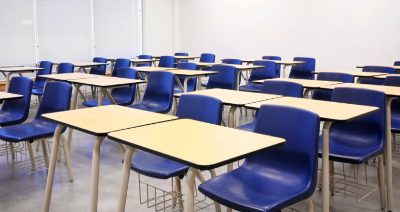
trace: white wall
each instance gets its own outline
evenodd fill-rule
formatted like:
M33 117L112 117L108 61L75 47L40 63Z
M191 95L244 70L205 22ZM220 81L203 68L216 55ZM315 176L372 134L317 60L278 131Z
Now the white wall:
M198 55L202 53L215 53L218 61L223 58L250 58L258 59L265 55L274 55L281 56L283 60L290 60L297 56L316 57L316 70L357 70L354 66L371 64L392 65L395 60L400 60L400 11L400 1L396 0L379 1L375 0L302 0L196 0L181 0L179 6L180 50L191 55Z

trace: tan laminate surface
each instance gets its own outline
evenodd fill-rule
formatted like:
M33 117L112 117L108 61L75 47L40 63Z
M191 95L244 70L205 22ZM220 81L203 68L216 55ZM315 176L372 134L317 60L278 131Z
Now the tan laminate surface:
M104 65L108 65L108 63L104 63L90 62L53 62L53 65L59 65L61 63L69 63L73 64L76 67L94 66Z
M155 60L151 59L128 59L132 62L152 62Z
M169 70L167 71L176 74L174 75L189 76L193 76L206 75L217 74L220 72L216 71L208 71L192 70L181 69L178 69L174 70Z
M110 133L109 136L146 148L190 163L202 166L207 166L216 164L234 158L276 145L282 144L286 141L284 139L225 127L187 119L182 119L173 121L146 126Z
M43 78L55 80L63 80L61 81L67 80L80 79L91 78L95 78L106 77L104 76L92 74L76 73L64 73L62 74L56 74L40 75L37 77Z
M282 97L280 95L264 94L262 93L248 92L232 90L220 89L207 89L209 90L194 91L187 94L195 94L209 96L219 99L225 104L236 105L242 105L254 102L266 100L269 99L278 98ZM176 97L180 97L182 95L186 95L184 94L181 93L173 95Z
M7 67L3 68L0 68L0 71L3 72L12 72L27 71L40 70L44 70L44 68L30 67Z
M145 111L117 105L110 105L106 106L88 108L52 113L48 113L41 116L61 124L62 123L97 134L105 134L114 131L150 124L166 121L177 119L177 117L169 115L162 114Z
M290 106L307 110L318 114L321 118L343 122L344 121L353 119L353 118L361 116L365 114L371 113L372 111L379 110L379 108L375 107L366 106L341 103L335 102L315 100L309 99L289 97L278 98L254 103L245 105L248 108L259 109L261 105L266 104L272 104L277 105Z
M388 74L384 73L386 74L375 76L374 77L374 78L379 79L386 79L386 77L391 76L400 76L400 74Z
M0 68L4 68L15 67L22 67L25 65L0 65Z
M277 63L277 64L288 65L292 65L303 64L307 62L305 61L285 61L277 60L261 59L239 59L243 62L252 63L255 61L273 61Z
M380 75L385 75L388 73L374 72L368 72L350 71L346 71L334 70L330 70L328 71L315 71L310 73L314 74L323 73L325 72L330 73L343 73L352 75L356 77L372 77Z
M204 66L212 67L214 65L223 65L234 66L236 69L245 70L251 69L264 68L264 66L260 66L256 65L255 66L251 65L239 65L233 64L217 63L219 64L213 63L209 63L211 64L204 64Z
M262 84L265 81L285 81L297 83L301 84L306 88L318 88L323 87L329 85L343 83L341 82L331 81L313 80L298 79L286 78L273 78L275 79L259 80L253 81L254 83L258 83Z
M158 71L162 71L175 70L178 68L173 68L157 67L152 67L146 66L148 67L131 67L134 69L140 72L147 72Z
M2 92L0 92L0 100L14 99L23 98L23 95L10 93Z
M384 92L386 95L394 97L400 97L400 87L390 86L376 85L362 84L345 83L341 84L326 86L321 88L324 89L332 90L337 87L343 87L360 88L376 90Z
M364 65L367 66L372 66L385 67L389 67L397 69L395 70L400 70L400 66L389 66L375 65ZM356 68L362 68L365 66L356 66Z
M143 80L129 79L125 78L113 77L100 77L98 78L91 78L72 80L68 80L68 82L82 84L100 87L110 87L114 86L125 85L141 83L145 83L145 81Z

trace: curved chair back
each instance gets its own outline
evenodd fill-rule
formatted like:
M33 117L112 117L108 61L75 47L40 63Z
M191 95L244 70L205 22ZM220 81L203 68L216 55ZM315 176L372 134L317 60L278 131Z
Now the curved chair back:
M58 67L57 75L58 74L69 73L73 73L74 71L74 65L71 63L60 63Z
M400 61L395 61L394 64L394 66L400 66Z
M222 101L213 97L206 96L202 95L188 94L182 94L179 100L179 103L177 107L176 116L182 119L191 119L208 123L212 124L221 125L222 111L223 106Z
M33 83L33 88L40 88L44 87L44 85L46 81L46 79L44 78L36 77L39 75L44 75L51 74L53 65L52 62L48 61L41 61L39 65L40 68L45 68L45 70L39 70L37 71L35 81Z
M217 88L234 90L236 85L236 71L235 67L227 65L213 65L211 70L213 71L217 71L220 73L216 74L210 75L206 88L207 89Z
M175 57L173 56L161 56L160 59L158 66L159 67L173 68L174 66Z
M259 60L253 62L253 65L257 65L264 66L264 68L258 68L251 72L249 79L249 82L252 82L256 80L268 79L275 78L276 72L276 63L273 61L267 61Z
M320 72L317 76L317 80L330 81L336 81L344 83L354 83L354 76L350 74L343 73L325 72ZM312 99L319 100L327 101L331 101L332 93L332 91L328 90L324 90L318 89L313 91Z
M177 64L176 68L180 69L193 70L197 70L197 64L195 63L183 62L181 62ZM188 87L187 91L190 92L196 90L197 78L190 78L187 83L187 87ZM186 77L184 76L178 76L179 79L183 87L184 84L184 81ZM175 79L174 83L174 87L179 87L179 91L180 89L180 88L178 84Z
M165 108L164 112L165 111L170 111L172 107L173 93L174 84L175 78L173 73L161 71L151 72L148 79L148 83L141 103L150 109L155 108Z
M279 60L280 62L281 58L282 57L276 56L263 56L262 59L273 60ZM280 64L276 64L276 77L274 78L280 78L280 71L281 67Z
M113 72L112 70L112 75L110 76L115 77L117 76L117 72L119 68L128 68L130 67L130 63L131 63L129 59L121 58L117 58L115 62Z
M334 88L332 96L332 101L337 102L378 107L380 111L347 123L333 123L330 128L329 138L337 143L349 141L349 138L355 138L350 141L342 144L350 148L364 148L373 149L377 156L384 153L385 147L385 137L386 97L384 93L380 91L357 88L349 88L343 87L341 88Z
M130 105L134 102L136 90L136 85L133 85L129 87L112 88L111 94L114 99L117 103L117 104L122 103L124 103L121 105ZM138 78L138 74L136 70L132 68L119 68L117 73L117 77L131 79L136 79Z
M378 72L390 74L394 74L395 73L395 69L393 67L377 66L364 66L362 70L362 72ZM369 78L367 79L362 79L360 82L360 84L369 84L378 85L382 85L386 82L385 81L384 79L377 79Z
M398 129L400 125L400 98L396 98L392 100L391 105L391 123L392 129ZM400 76L387 76L384 85L387 86L395 86L400 87Z
M241 65L242 63L243 62L239 59L224 59L223 58L222 63L228 64L232 64Z
M175 56L188 56L188 53L175 53ZM188 60L181 60L180 62L188 62ZM175 60L175 63L179 62L178 61L179 60Z
M31 98L32 88L33 84L32 80L28 77L12 77L10 83L8 92L11 93L23 95L23 98L9 100L5 100L1 109L1 113L5 113L9 116L15 117L15 119L6 123L1 123L1 127L23 123L28 118Z
M46 85L43 96L42 100L38 109L38 111L35 117L35 119L41 119L41 115L46 113L50 113L64 111L69 110L71 97L72 87L71 85L65 82L60 82L57 81L53 82L47 82Z
M103 65L99 67L95 67L91 68L89 74L103 75L104 76L106 72L106 65ZM93 60L93 62L104 63L108 62L107 61L107 59L103 57L94 57Z
M201 53L201 57L199 61L200 62L215 63L215 54L206 53L203 53L202 55ZM201 70L205 71L209 71L212 69L210 68L204 68Z
M281 95L288 97L304 98L303 97L303 87L301 84L287 81L269 80L265 81L264 80L263 86L261 92L262 93L270 94Z
M310 73L314 71L315 71L315 65L316 61L314 58L300 57L295 57L293 61L305 61L307 62L303 64L299 64L296 66L292 66L291 71L289 75L289 78L304 79L313 79L313 74Z
M152 59L152 56L150 55L140 55L139 54L138 59ZM137 64L136 67L151 66L151 63L140 63L142 64Z
M283 180L288 183L296 186L298 190L301 191L302 198L307 199L314 193L317 181L319 138L320 117L315 113L302 109L293 107L277 105L261 105L259 112L259 117L256 122L255 131L257 133L283 138L286 140L286 145L251 157L247 158L241 168L247 169L260 174L260 176L267 174L274 173L274 176L279 176L279 180ZM288 154L292 155L289 157L281 157ZM281 130L283 129L291 129L289 130ZM303 187L299 189L297 186ZM296 203L294 202L288 205Z

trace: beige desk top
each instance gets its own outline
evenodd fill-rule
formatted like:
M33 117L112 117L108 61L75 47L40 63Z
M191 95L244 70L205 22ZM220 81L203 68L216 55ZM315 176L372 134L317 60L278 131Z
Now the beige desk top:
M138 71L139 72L147 72L158 71L162 71L177 70L177 68L172 68L158 67L154 67L146 66L144 67L131 67L134 69Z
M8 93L4 92L0 92L0 101L10 99L17 99L22 98L25 96L18 94Z
M104 77L104 76L92 74L74 73L65 73L61 74L54 74L42 75L38 75L38 77L43 78L60 81L64 81L77 79L94 78Z
M233 64L217 63L219 64L213 63L207 63L209 64L204 64L204 66L211 67L214 65L224 65L233 66L237 69L242 70L247 70L251 69L264 68L264 66L260 66L256 65L255 66L251 65L239 65Z
M400 74L384 74L382 75L374 76L374 78L379 79L386 79L386 77L391 76L400 76Z
M261 60L273 61L277 63L277 64L290 65L294 65L303 64L307 62L305 61L286 61L276 60L260 59L239 59L243 62L252 63L255 61L259 60L263 61Z
M200 62L192 62L190 63L194 63L198 65L199 66L210 66L220 64L222 63L214 63Z
M162 114L145 111L117 105L109 105L105 106L88 108L53 113L49 113L42 115L42 118L72 128L97 136L104 136L110 132L151 124L177 119L177 117L169 115Z
M169 70L167 71L176 74L174 75L183 76L202 76L216 74L220 73L217 71L208 71L192 70L180 69L177 69L173 70Z
M134 63L141 62L152 62L155 60L151 59L137 59L133 58L135 59L128 59L132 62L136 62Z
M153 59L154 58L160 58L162 56L172 56L176 58L174 59L189 59L202 58L199 56L181 56L165 55L151 55Z
M195 94L209 96L214 97L221 100L224 104L228 105L241 106L254 102L262 101L264 100L278 98L282 96L280 95L275 95L259 93L251 92L238 91L234 90L220 89L209 89L207 90L195 91L188 93L191 94ZM186 95L182 93L178 93L180 94L174 94L174 96L179 98L182 95Z
M282 105L295 107L311 111L316 113L321 117L321 121L344 122L348 122L379 111L379 108L375 107L365 106L326 101L315 100L309 99L289 97L278 98L254 103L245 105L246 108L259 109L261 105L266 104Z
M318 88L334 84L339 84L343 82L330 81L314 80L297 79L287 78L273 78L275 79L259 80L253 81L254 83L258 83L262 84L265 81L285 81L297 83L301 84L306 88Z
M0 68L4 68L15 67L22 67L25 65L0 65Z
M118 59L120 59L120 58L110 58L106 58L106 61L110 61L113 62L117 60ZM135 58L127 58L128 59L137 59ZM125 58L121 58L122 59L126 59Z
M75 66L73 67L89 67L96 66L105 65L109 65L108 63L104 63L90 62L70 62L66 61L68 62L53 62L53 65L59 65L61 63L71 63Z
M392 97L400 97L400 87L390 86L373 85L365 84L358 84L348 83L345 83L341 84L333 85L322 87L321 88L321 89L332 90L337 87L343 87L360 88L376 90L384 92L387 96Z
M36 70L44 70L44 68L30 67L6 67L4 68L0 68L0 72L17 72L28 71L32 71L32 72Z
M373 66L388 67L395 68L396 70L400 70L400 66L388 66L374 65L364 65L367 66ZM356 68L362 68L365 66L356 66Z
M143 80L129 79L125 78L113 77L99 77L97 78L91 78L72 80L68 80L68 82L85 85L87 85L99 87L109 87L124 86L134 84L144 83L147 81Z
M385 75L388 73L376 72L368 72L350 71L346 71L334 70L330 70L328 71L315 71L310 73L315 74L316 74L324 72L335 73L343 73L352 75L356 77L372 77L380 75Z
M215 168L259 153L280 147L285 145L285 139L224 127L188 119L177 120L151 125L110 133L108 137L112 140L170 159L176 161L194 168L206 170Z

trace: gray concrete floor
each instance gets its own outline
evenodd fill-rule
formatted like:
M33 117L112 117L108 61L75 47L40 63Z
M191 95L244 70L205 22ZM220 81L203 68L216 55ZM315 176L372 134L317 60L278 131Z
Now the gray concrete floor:
M74 182L69 182L66 165L57 166L50 209L50 210L59 212L82 211L88 211L89 207L91 176L91 165L92 149L95 138L93 136L74 130L71 153L72 166L74 177ZM7 165L7 158L3 155L0 159L0 211L4 212L27 211L41 211L42 207L46 180L47 171L42 171L28 175L26 173L11 167ZM121 161L123 157L122 153L114 142L107 139L106 138L101 147L100 181L99 190L99 198L98 211L116 211L122 170L122 165ZM347 211L380 211L379 192L376 191L358 203L355 198L350 197L345 198L340 194L330 197L330 208L332 212ZM139 204L139 190L138 175L131 171L131 175L127 199L126 211L154 211L154 208L147 208L147 204ZM400 165L397 161L393 161L394 167L393 171L394 177L394 205L395 211L399 211L400 207L400 202L396 200L400 195ZM171 186L171 180L159 180L142 177L145 182L165 190L170 190ZM368 185L377 186L377 174L376 169L368 168ZM312 198L315 211L321 211L321 192L316 190ZM239 116L239 124L244 124L253 120L250 111L247 116L243 114ZM294 208L301 211L305 211L305 203L294 206ZM36 107L31 108L29 120L33 119L36 113ZM218 175L226 172L226 166L216 169ZM342 170L342 165L336 162L335 170L339 172ZM203 209L203 211L214 211L214 206ZM349 173L352 173L351 166L344 166ZM209 178L209 174L204 171L204 177ZM360 170L361 177L364 177L362 168ZM34 154L42 154L41 149ZM225 121L227 118L226 109L224 115ZM142 193L142 197L145 197L146 193ZM283 211L291 211L289 208ZM182 181L184 187L184 180Z

